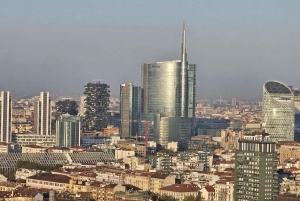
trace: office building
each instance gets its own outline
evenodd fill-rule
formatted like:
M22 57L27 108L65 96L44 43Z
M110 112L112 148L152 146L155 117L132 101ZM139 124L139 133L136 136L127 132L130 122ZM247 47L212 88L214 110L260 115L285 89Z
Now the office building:
M262 117L262 128L269 134L272 141L294 141L294 124L295 112L294 99L294 95L291 88L280 82L276 81L269 81L263 85L263 94Z
M182 39L181 60L166 61L150 63L143 63L141 67L141 86L143 90L143 113L148 114L159 114L159 120L155 118L154 123L159 122L159 129L153 129L153 136L159 143L163 142L162 146L167 146L167 139L174 139L175 137L183 134L183 132L180 134L171 132L169 128L174 119L173 118L171 123L169 117L177 117L177 123L182 124L178 121L184 121L182 122L190 121L192 125L188 127L192 128L192 129L185 133L185 137L182 139L188 139L193 132L194 122L193 122L195 110L195 93L196 71L196 64L188 64L186 49L186 38L185 25L183 29ZM154 127L158 128L155 124Z
M40 92L40 96L36 98L36 99L34 102L34 132L39 135L51 135L51 101L49 92Z
M294 132L294 140L298 142L300 142L300 96L299 94L300 90L292 87L291 85L291 88L294 94L294 101L295 111L295 115Z
M236 105L236 98L232 98L231 102L231 106L235 107Z
M81 117L79 116L75 116L67 114L62 114L58 119L56 122L56 146L69 148L75 146L80 146L81 122Z
M123 138L135 136L138 134L138 120L140 115L142 111L142 91L141 87L134 86L133 83L124 83L120 85L120 113L121 119L120 117L121 122L120 129L121 133L121 137Z
M238 148L235 153L235 178L234 201L258 201L273 200L278 194L278 186L277 163L278 165L277 153L275 150L276 146L276 142L272 142L270 136L263 131L261 132L257 131L254 133L248 133L244 135L244 139L240 140L239 139Z
M0 112L0 130L0 141L3 142L9 143L12 142L12 105L10 93L9 91L1 91L0 102L0 107L1 111Z
M97 82L95 83L89 83L85 86L85 90L84 94L86 95L85 104L86 111L85 112L84 127L82 128L86 131L103 131L103 129L107 127L108 123L108 110L110 93L109 86L108 84Z

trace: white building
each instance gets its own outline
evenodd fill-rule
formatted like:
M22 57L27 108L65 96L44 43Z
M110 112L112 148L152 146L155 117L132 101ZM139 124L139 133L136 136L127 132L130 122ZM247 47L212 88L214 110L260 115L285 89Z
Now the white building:
M16 173L15 178L18 179L22 179L26 180L27 178L28 177L33 176L38 174L40 170L37 170L29 169L22 168L16 171Z
M277 81L269 81L263 85L263 95L262 118L262 128L265 132L269 134L272 141L294 141L294 127L295 111L294 98L294 94L290 87L289 87L284 84Z
M134 156L135 156L135 152L132 150L126 150L120 149L116 149L115 152L115 159L117 160L119 159L123 159L127 157Z
M40 96L34 101L34 130L36 134L41 135L51 135L51 103L50 96L49 92L40 92Z
M56 145L56 136L54 135L45 135L27 134L15 134L14 137L15 138L14 141L21 145L19 146L30 145L36 145L48 147L52 147Z
M3 92L5 91L1 91L0 102L0 141L3 142L10 143L12 140L12 106L10 93L9 91Z

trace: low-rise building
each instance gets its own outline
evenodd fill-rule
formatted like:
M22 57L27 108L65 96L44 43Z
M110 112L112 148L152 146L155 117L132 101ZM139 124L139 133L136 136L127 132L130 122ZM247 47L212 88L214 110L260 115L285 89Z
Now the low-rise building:
M216 181L216 183L214 187L215 189L215 200L229 201L233 201L234 199L234 179L231 177L227 177L229 178L226 178Z
M200 190L201 194L201 195L205 200L206 201L215 201L215 190L213 186L205 186L204 188Z
M36 175L41 172L39 171L41 170L28 169L22 168L18 170L17 169L15 176L16 179L22 179L26 180L27 178L28 177Z
M175 184L175 176L173 175L157 173L155 173L150 176L150 191L154 193L158 193L160 192L160 188L171 185Z
M159 193L162 197L162 195L172 196L173 200L177 201L181 201L187 196L193 196L195 197L199 195L200 187L199 189L196 185L188 184L175 184L167 186L166 186L159 189Z
M36 190L30 189L25 189L27 190L17 191L4 191L0 192L0 199L3 201L42 201L43 199L43 195Z
M69 190L69 187L70 177L64 175L54 174L38 174L40 175L35 175L27 178L26 181L26 185L33 188L43 188L52 189L57 191L60 192Z
M27 134L21 134L17 133L19 134L12 134L12 140L17 143L21 146L28 145L37 145L45 147L52 147L56 145L56 136L54 135L45 135Z
M26 145L22 147L22 153L45 153L47 149L47 148L35 145Z

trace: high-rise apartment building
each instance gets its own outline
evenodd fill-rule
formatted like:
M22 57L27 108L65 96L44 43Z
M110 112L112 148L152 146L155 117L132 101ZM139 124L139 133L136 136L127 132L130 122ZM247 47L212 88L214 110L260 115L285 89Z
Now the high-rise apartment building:
M109 85L103 83L97 82L95 83L89 83L85 86L85 90L84 94L86 95L85 104L86 112L85 110L84 126L84 130L89 131L103 131L103 129L107 127L108 123L108 112L109 100L110 94Z
M81 121L81 117L67 114L63 114L57 119L56 124L56 146L69 148L73 146L80 146Z
M280 82L276 81L269 81L263 85L263 91L262 116L262 128L269 134L272 141L294 141L294 121L295 115L294 96L293 92L291 88Z
M10 93L9 91L1 91L0 102L0 130L0 141L3 142L10 143L12 140L12 105Z
M189 138L193 130L189 130L184 126L184 131L179 135L170 131L170 127L171 123L169 117L172 117L172 123L175 117L177 118L176 122L179 123L181 121L185 122L190 120L190 124L189 128L193 128L193 122L195 110L195 94L196 72L196 64L188 64L186 49L186 36L185 27L184 25L182 37L181 60L166 61L151 63L143 63L141 67L141 86L143 90L143 114L159 114L160 119L154 119L149 122L154 122L154 127L153 132L154 139L160 144L165 147L168 141L178 136L186 136L176 141L182 141ZM174 134L174 137L170 136Z
M267 135L264 131L260 132L256 131L255 133L247 134L244 135L244 139L240 140L239 139L238 148L235 153L235 175L234 182L235 180L234 199L236 201L263 201L267 200L272 201L278 194L278 184L277 163L278 165L277 153L275 150L276 146L276 142L272 142L268 134Z
M51 135L51 101L49 92L40 92L40 96L36 98L36 99L34 102L34 128L35 134L40 135Z

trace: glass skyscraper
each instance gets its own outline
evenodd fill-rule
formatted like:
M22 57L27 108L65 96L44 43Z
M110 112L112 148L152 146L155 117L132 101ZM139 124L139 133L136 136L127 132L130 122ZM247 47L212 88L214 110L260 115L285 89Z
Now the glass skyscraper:
M262 123L262 127L266 133L269 133L271 141L294 141L294 124L295 112L294 99L294 95L291 88L280 82L276 81L269 81L263 85L263 94Z
M124 83L120 85L120 122L121 120L120 129L121 136L122 138L131 137L137 135L138 135L138 127L140 115L142 111L142 91L141 87L134 86L134 84L132 83Z
M60 147L65 147L69 148L73 146L80 146L80 141L81 121L81 117L67 114L62 114L58 119L56 122L56 145Z
M150 63L143 63L141 66L141 83L143 91L143 114L159 114L160 119L154 118L152 122L158 125L154 125L153 134L153 138L156 142L165 147L169 141L175 140L180 141L184 139L185 141L189 139L191 134L193 131L193 123L195 108L195 93L196 71L196 64L188 64L186 50L186 37L185 28L184 26L182 37L182 45L181 60L166 61ZM183 127L176 130L170 128L175 124L174 123L175 122ZM185 122L189 122L187 127ZM181 139L177 138L181 135Z

